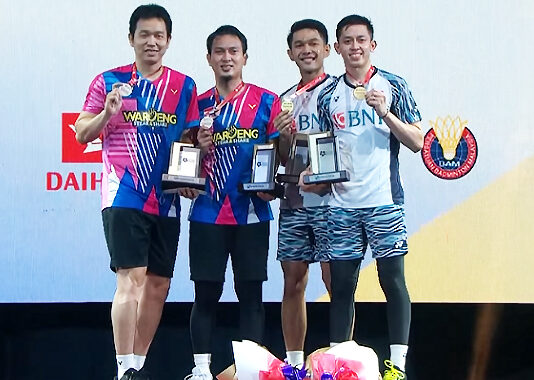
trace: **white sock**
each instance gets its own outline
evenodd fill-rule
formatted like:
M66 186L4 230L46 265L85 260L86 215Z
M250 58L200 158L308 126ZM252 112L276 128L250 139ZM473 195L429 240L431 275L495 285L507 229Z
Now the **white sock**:
M288 362L291 366L297 366L301 367L304 362L304 351L286 351L286 355Z
M338 344L340 343L338 342L330 342L330 347L333 347L337 345Z
M134 354L132 353L133 354L121 355L116 355L117 367L118 369L117 374L117 378L120 380L121 378L124 374L129 368L134 368L135 362L134 358Z
M394 344L395 345L390 345L390 359L394 365L400 368L403 372L405 371L405 367L406 357L408 350L408 345L404 345Z
M144 365L146 358L146 356L139 355L135 355L134 353L134 367L132 367L138 371L142 369Z
M209 372L210 361L211 363L211 354L207 353L203 353L205 354L194 354L194 362L195 366L203 369L207 369Z

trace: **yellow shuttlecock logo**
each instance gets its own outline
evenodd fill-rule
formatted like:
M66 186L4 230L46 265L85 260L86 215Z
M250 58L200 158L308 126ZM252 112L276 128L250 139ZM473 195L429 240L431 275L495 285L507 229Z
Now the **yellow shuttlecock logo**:
M461 120L459 116L453 117L448 116L444 118L439 117L434 121L429 121L441 147L442 147L444 158L450 161L456 157L456 149L460 140L461 139L465 128L467 124L467 120Z

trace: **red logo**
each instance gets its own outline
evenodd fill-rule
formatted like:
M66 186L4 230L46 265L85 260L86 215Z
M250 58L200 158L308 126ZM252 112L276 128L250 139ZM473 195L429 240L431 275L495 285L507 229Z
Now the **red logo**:
M345 127L345 113L343 112L339 112L341 113L334 114L333 117L334 122L336 125L338 129L344 129Z
M62 162L67 163L97 163L102 162L102 142L100 138L98 138L87 144L81 144L76 141L74 125L79 113L62 113Z

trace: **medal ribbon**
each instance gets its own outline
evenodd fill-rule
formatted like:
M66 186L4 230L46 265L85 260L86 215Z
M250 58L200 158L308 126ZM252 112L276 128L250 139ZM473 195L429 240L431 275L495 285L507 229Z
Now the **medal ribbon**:
M357 83L357 87L361 86L364 87L370 80L375 71L376 70L374 66L371 65L362 83L359 81L351 75L347 70L346 73L346 74Z
M316 85L325 79L327 75L325 72L314 79L312 81L301 87L300 84L297 88L297 91L289 97L292 100L304 93L308 90Z
M135 61L132 66L132 71L131 78L128 82L129 85L133 87L137 84L138 79L137 72L137 66ZM150 78L150 77L160 71L163 66L160 66L159 68L152 73L144 77L146 78Z
M221 101L219 92L215 86L215 90L214 88L216 104L211 110L209 109L204 111L204 114L209 116L213 118L221 111L224 106L234 99L243 88L245 84L243 80L225 99Z
M132 66L132 72L130 82L129 80L128 84L133 87L136 85L138 79L137 74L137 66L135 62L134 62Z

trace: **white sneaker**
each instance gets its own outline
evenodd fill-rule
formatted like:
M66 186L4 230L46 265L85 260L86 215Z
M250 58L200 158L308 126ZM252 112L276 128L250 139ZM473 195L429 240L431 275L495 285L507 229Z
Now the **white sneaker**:
M192 373L184 378L184 380L212 380L213 378L212 374L211 373L208 368L195 366L192 370Z

